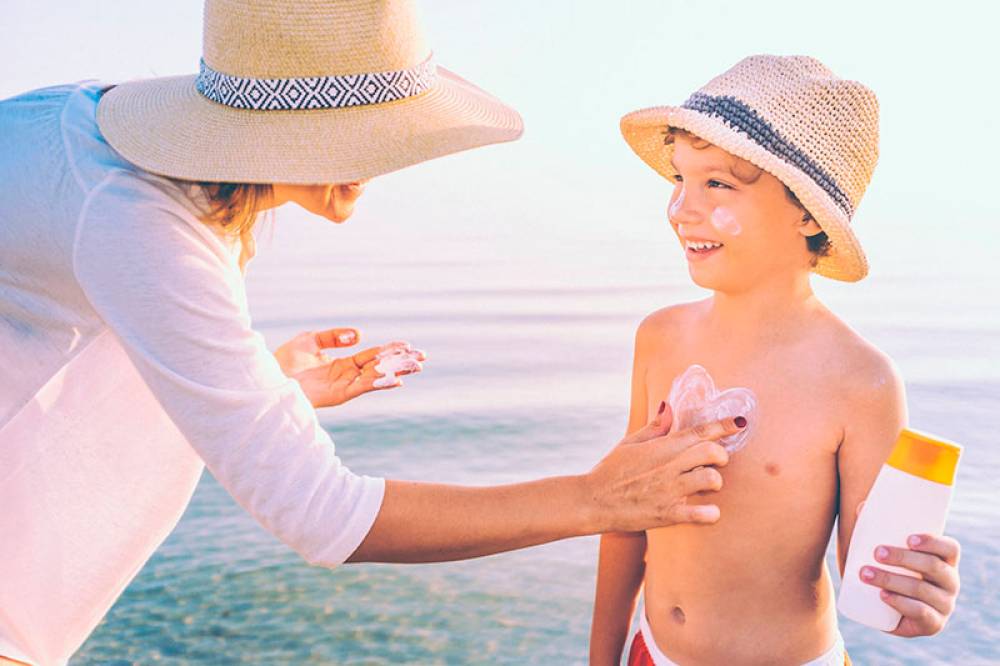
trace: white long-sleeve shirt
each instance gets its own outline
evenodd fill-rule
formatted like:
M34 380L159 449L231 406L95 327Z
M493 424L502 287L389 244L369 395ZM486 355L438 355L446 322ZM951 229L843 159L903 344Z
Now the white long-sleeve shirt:
M384 480L352 474L336 457L333 445L298 383L286 377L249 320L238 247L195 218L196 209L171 183L125 162L102 138L94 118L102 85L87 83L37 90L0 102L0 655L36 664L63 664L76 651L183 514L205 465L244 509L312 564L332 567L346 560L367 534L382 503Z

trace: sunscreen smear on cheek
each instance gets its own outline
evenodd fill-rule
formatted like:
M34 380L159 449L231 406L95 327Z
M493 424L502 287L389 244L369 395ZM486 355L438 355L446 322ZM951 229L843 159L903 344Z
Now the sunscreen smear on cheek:
M710 222L715 229L721 232L732 236L736 236L742 234L742 228L735 216L729 209L719 206L714 209L710 218Z

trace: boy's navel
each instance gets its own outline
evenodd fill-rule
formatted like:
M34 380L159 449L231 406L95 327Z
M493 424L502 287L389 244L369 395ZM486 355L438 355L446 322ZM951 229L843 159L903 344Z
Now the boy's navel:
M685 624L686 620L686 616L683 610L679 606L675 606L671 612L671 616L676 623L681 624Z

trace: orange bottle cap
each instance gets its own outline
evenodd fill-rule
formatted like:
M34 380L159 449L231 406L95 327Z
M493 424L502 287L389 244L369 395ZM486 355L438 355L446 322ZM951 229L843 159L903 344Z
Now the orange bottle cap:
M903 429L886 464L908 473L935 482L947 485L953 485L958 462L962 450L961 446L938 437L910 429Z

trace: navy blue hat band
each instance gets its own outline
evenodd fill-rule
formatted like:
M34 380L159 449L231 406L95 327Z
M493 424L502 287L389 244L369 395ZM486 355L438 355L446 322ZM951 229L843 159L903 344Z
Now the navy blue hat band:
M795 166L812 179L836 204L850 219L853 215L854 208L847 196L831 176L801 150L785 138L753 109L733 96L714 96L701 93L694 93L680 107L719 118L732 128L745 134L761 147L778 158Z

